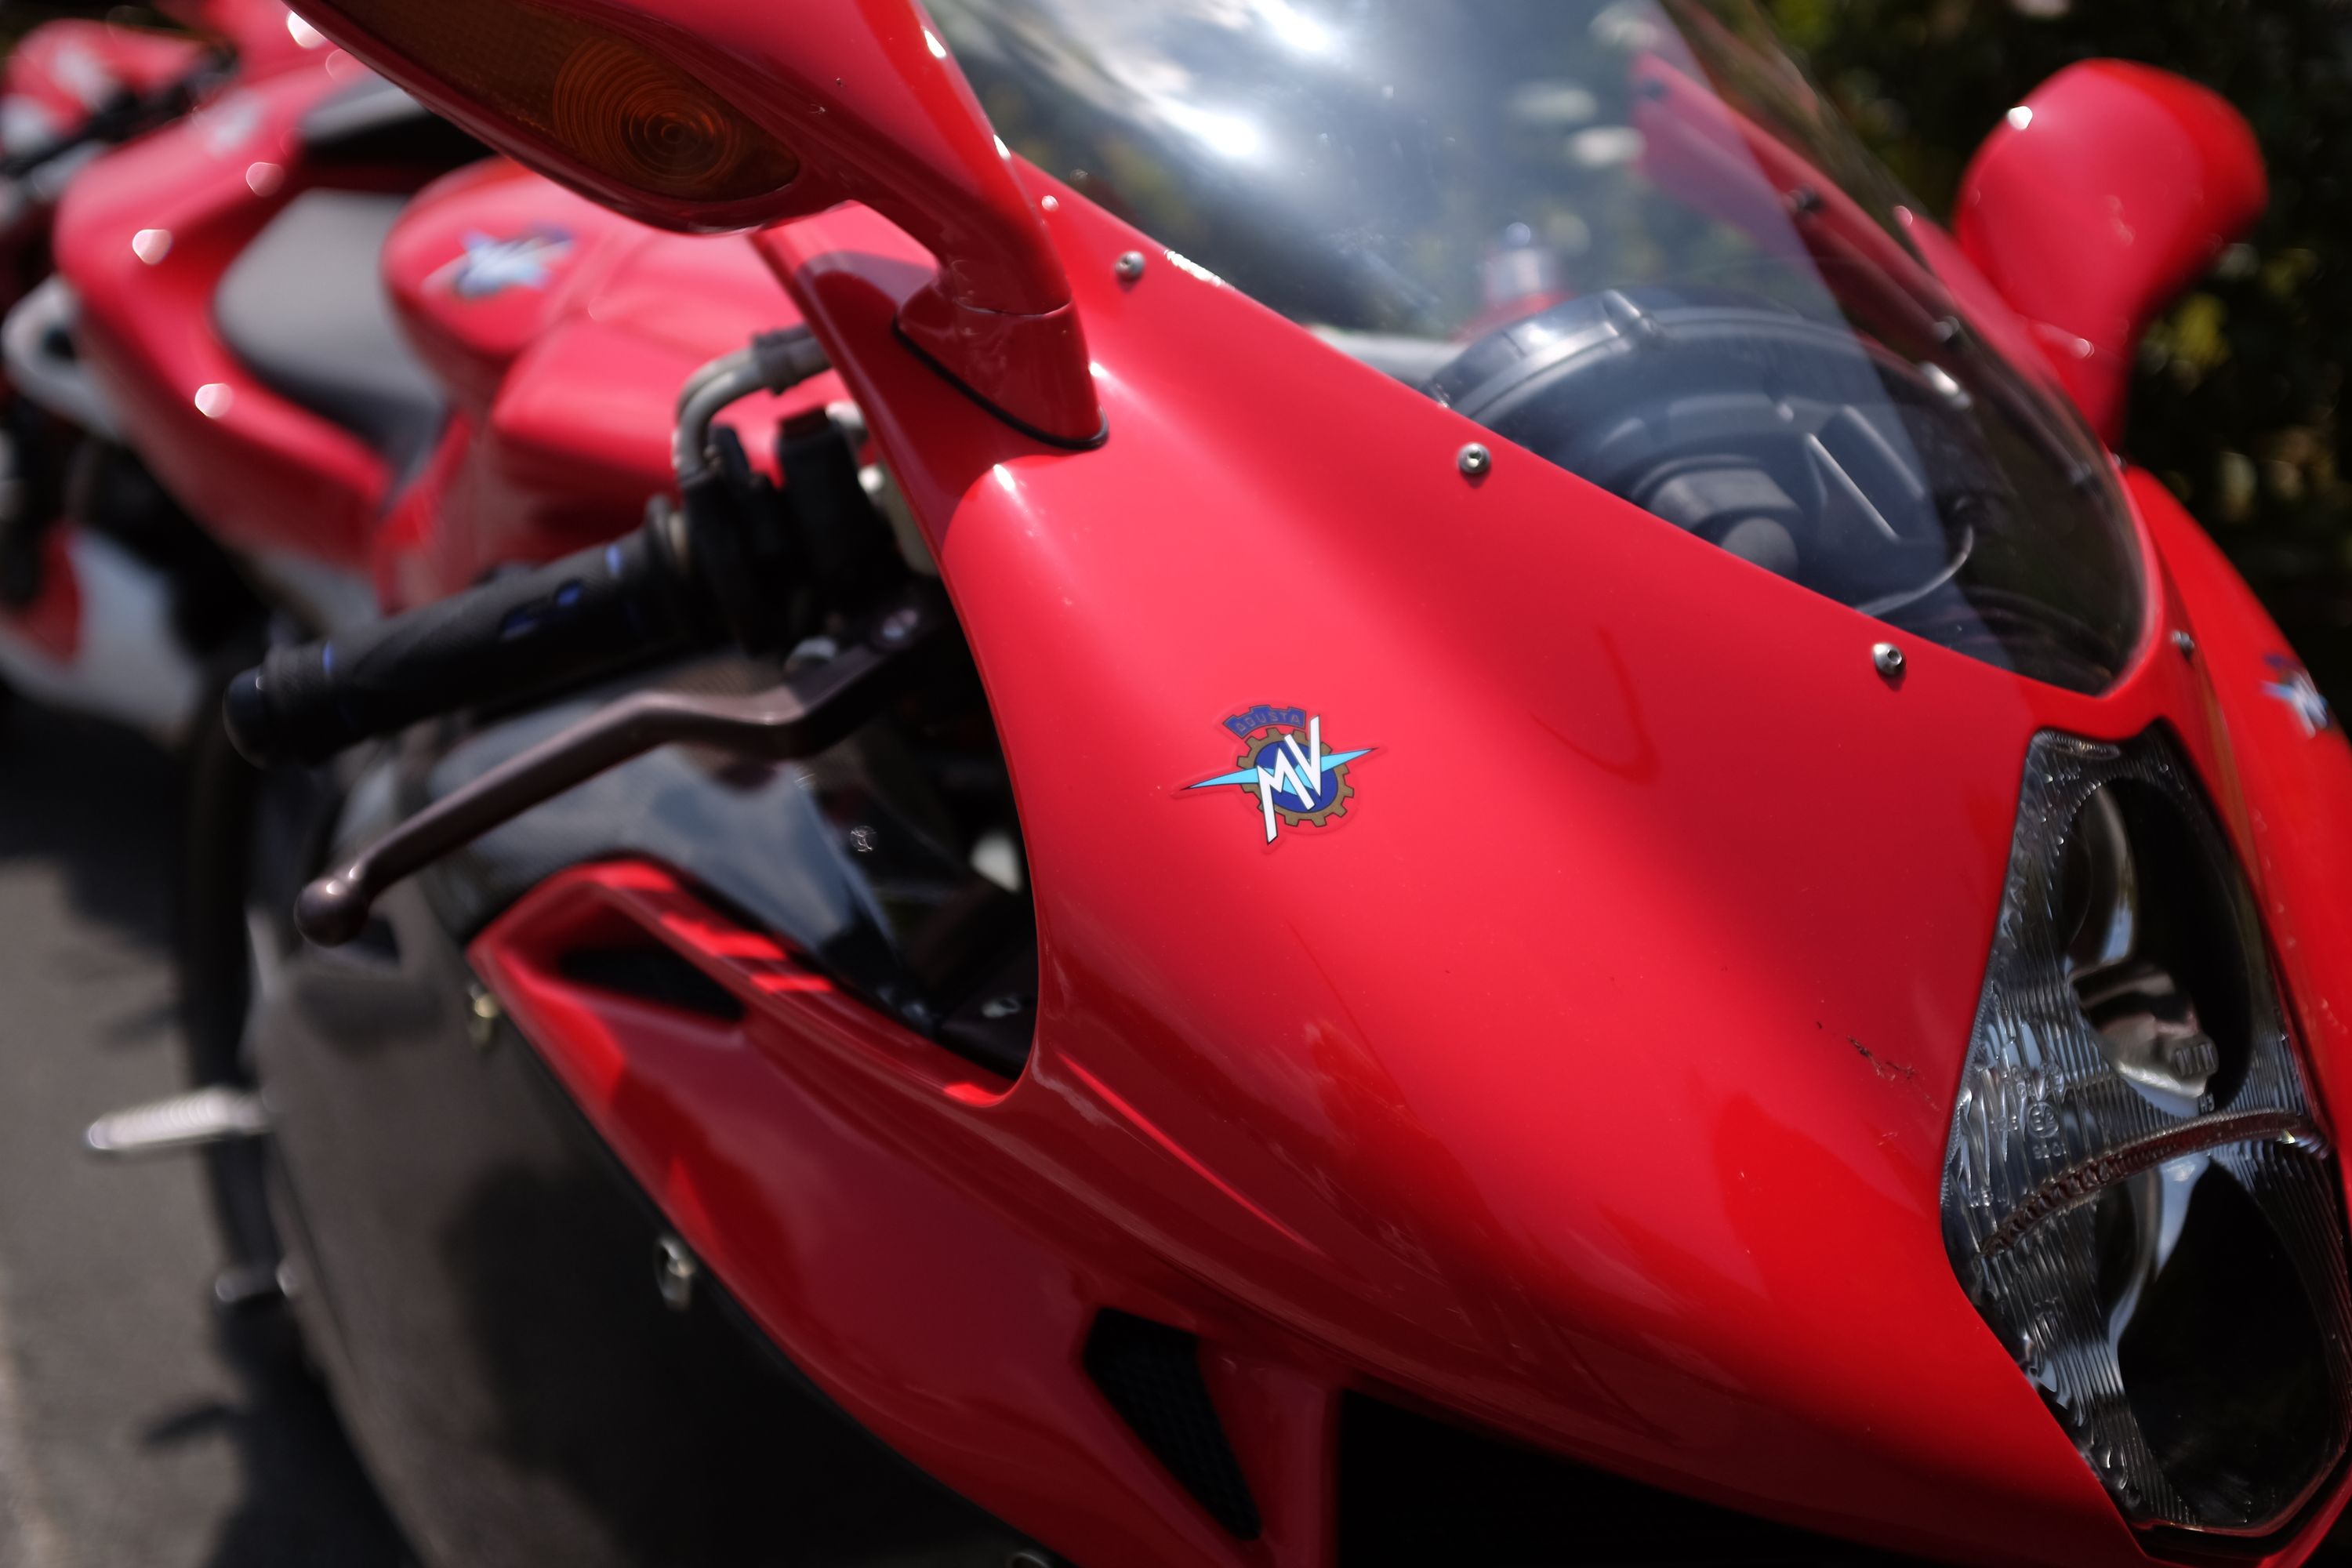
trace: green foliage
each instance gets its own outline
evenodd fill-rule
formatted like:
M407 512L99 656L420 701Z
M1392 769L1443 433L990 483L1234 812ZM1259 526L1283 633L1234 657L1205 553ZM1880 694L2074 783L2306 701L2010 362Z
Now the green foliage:
M2341 404L2352 330L2352 4L2339 0L1769 0L1776 21L1863 135L1930 208L1944 214L1977 141L2032 86L2070 62L2099 56L2135 59L2180 73L2223 93L2254 125L2270 168L2273 205L2259 231L2148 335L2135 389L2126 451L2179 493L2254 584L2340 709L2352 710L2352 478L2340 471Z

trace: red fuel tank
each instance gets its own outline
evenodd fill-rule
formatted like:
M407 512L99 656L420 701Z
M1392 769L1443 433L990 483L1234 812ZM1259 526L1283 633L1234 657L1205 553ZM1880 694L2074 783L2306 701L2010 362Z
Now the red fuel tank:
M797 319L760 258L741 237L688 237L659 232L619 217L510 163L498 161L454 174L421 194L393 231L384 251L385 279L401 322L421 357L452 392L452 423L426 472L403 496L379 543L378 590L393 605L411 604L463 587L498 563L551 558L635 525L648 497L672 487L668 434L680 385L703 363L743 345L753 332L793 324ZM750 399L729 415L754 455L769 447L780 416L841 397L838 379L826 374L796 390L788 400Z

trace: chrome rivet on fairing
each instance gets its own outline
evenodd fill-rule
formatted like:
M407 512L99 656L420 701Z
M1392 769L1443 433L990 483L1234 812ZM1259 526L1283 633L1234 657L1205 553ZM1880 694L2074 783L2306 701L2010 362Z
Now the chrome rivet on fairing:
M469 998L467 1027L472 1045L479 1051L488 1051L496 1042L499 1026L503 1017L503 1009L497 996L477 984L469 988Z
M1906 658L1902 649L1893 643L1880 642L1874 645L1872 654L1874 668L1881 677L1890 681L1897 679L1902 676L1906 667Z
M1465 477L1474 479L1481 478L1490 471L1493 462L1491 451L1484 445L1477 442L1471 442L1463 446L1456 454L1456 468Z
M699 1272L699 1264L682 1240L673 1235L664 1235L657 1239L656 1286L663 1303L673 1311L683 1311L690 1308Z
M2197 644L2192 635L2185 629L2177 629L2171 633L2170 639L2175 649L2184 657L2193 657L2197 650Z
M1130 250L1120 255L1115 264L1115 274L1121 282L1132 283L1140 279L1146 268L1146 258L1141 252Z

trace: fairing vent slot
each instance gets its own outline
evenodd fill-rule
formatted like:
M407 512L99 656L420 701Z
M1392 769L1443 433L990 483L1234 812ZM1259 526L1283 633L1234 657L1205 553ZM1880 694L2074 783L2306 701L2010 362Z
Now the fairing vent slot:
M1108 1309L1097 1315L1085 1347L1084 1366L1113 1407L1157 1459L1216 1522L1237 1540L1255 1540L1261 1530L1260 1514L1199 1367L1199 1339L1187 1331Z
M731 993L688 960L659 942L645 941L574 947L560 954L557 971L569 981L661 1006L730 1023L741 1022L747 1010Z
M1448 1568L1571 1568L1637 1564L1659 1568L1891 1568L1913 1562L1680 1497L1489 1436L1426 1417L1360 1394L1343 1394L1339 1419L1338 1560L1342 1568L1366 1568L1444 1563Z

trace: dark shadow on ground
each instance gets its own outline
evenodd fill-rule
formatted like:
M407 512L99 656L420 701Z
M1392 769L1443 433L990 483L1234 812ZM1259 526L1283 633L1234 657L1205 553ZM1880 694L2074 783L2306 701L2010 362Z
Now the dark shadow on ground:
M91 1094L168 1092L182 1080L182 1042L165 974L173 943L173 887L182 827L180 768L169 753L133 733L0 694L0 869L31 870L62 895L25 900L0 912L0 938L27 962L88 981L92 1005L22 1023L12 1089L41 1100L17 1109L40 1151L18 1173L41 1181L42 1225L0 1237L1 1263L28 1310L10 1323L16 1354L46 1357L47 1375L73 1397L26 1402L33 1468L88 1471L107 1459L124 1422L131 1455L96 1502L68 1487L55 1512L74 1561L100 1561L110 1549L77 1540L77 1524L122 1539L209 1542L208 1568L394 1568L411 1560L319 1383L303 1363L282 1309L211 1319L202 1288L216 1238L189 1234L189 1213L210 1211L203 1200L152 1213L151 1175L202 1187L201 1167L192 1160L166 1170L118 1168L98 1180L76 1166L79 1121ZM72 1234L102 1234L133 1258L136 1290L89 1267L89 1249L69 1244ZM139 1354L109 1355L105 1338L76 1328L93 1314L146 1342ZM190 1485L188 1459L206 1447L226 1450L228 1484ZM59 1453L77 1444L100 1452Z
M222 1357L236 1373L241 1398L234 1404L213 1404L166 1415L147 1428L142 1442L159 1447L214 1432L225 1436L236 1453L243 1488L234 1509L219 1528L209 1568L400 1568L413 1560L362 1468L320 1382L289 1352L288 1326L280 1315L268 1311L250 1317L222 1316L215 1339Z
M74 913L162 952L171 942L171 869L179 844L178 768L168 753L131 731L47 709L0 690L0 860L50 860L64 878Z

